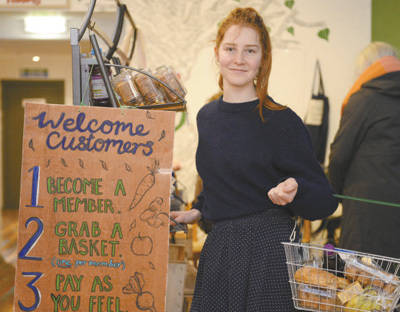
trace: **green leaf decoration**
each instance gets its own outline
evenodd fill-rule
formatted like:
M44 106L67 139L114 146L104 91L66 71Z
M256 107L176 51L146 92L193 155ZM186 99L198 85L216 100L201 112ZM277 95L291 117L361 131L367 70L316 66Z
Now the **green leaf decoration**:
M290 34L294 35L294 27L291 26L286 29Z
M295 1L296 0L287 0L284 2L285 6L286 6L290 9L292 9L293 5L294 7Z
M328 41L329 37L330 30L328 29L330 28L326 28L321 30L318 32L318 35L319 37Z
M271 28L268 26L266 26L268 33L272 32L271 31Z
M235 0L236 2L240 2L240 0Z

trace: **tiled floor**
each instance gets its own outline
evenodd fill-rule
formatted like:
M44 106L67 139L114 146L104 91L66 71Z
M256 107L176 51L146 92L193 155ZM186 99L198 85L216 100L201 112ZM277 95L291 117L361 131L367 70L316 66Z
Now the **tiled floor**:
M15 274L16 246L17 225L18 215L18 210L3 210L1 214L0 227L0 312L12 312L14 278Z

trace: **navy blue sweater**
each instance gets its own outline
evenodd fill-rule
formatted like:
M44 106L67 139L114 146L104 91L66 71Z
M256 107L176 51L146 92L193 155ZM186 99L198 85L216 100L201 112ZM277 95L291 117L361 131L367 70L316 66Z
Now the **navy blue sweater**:
M196 156L197 170L203 181L203 190L193 208L199 209L205 219L215 221L239 217L261 212L272 208L289 209L291 214L312 220L325 217L334 212L337 206L337 201L332 195L332 190L319 164L314 155L309 135L301 119L289 108L278 111L274 111L264 108L265 123L260 118L257 107L259 100L241 103L226 103L221 98L205 105L198 113L197 120L199 140ZM269 190L289 177L295 178L299 186L298 191L293 202L285 206L274 205L266 195Z

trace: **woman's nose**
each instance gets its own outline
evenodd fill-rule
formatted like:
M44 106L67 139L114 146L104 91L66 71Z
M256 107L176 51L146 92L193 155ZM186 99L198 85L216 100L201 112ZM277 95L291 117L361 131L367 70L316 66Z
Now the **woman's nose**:
M234 61L236 61L234 62L240 64L244 63L244 56L242 52L238 51L238 53L236 53Z

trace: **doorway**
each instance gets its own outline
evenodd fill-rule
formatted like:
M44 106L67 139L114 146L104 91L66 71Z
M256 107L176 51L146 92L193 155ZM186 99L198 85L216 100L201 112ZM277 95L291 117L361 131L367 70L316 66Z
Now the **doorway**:
M2 157L3 161L2 166L3 178L2 176L3 209L18 209L19 205L20 183L22 152L22 143L24 116L23 99L32 98L40 98L45 99L47 103L64 104L64 81L39 81L3 80L1 84L2 94L2 119L1 123L2 127Z

